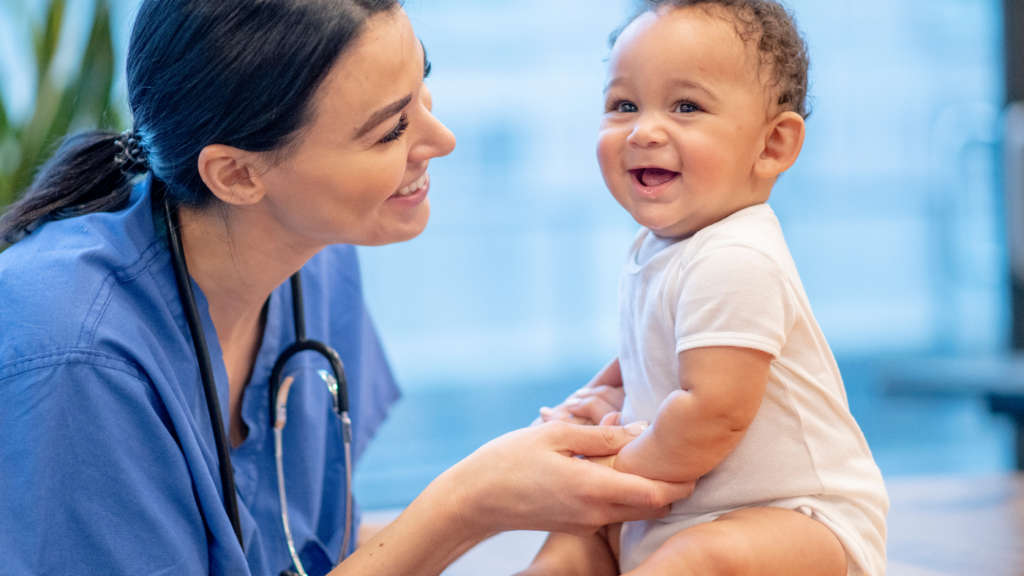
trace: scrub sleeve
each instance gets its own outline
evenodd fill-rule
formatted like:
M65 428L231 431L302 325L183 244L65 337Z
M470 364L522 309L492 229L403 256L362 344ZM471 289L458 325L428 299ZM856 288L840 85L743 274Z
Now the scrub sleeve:
M249 574L274 576L291 565L280 521L267 382L274 360L294 339L289 284L277 288L268 300L266 326L253 374L242 401L242 415L250 431L244 443L232 452L245 547L242 552L223 507L216 451L192 343L177 294L168 251L152 209L146 184L138 185L126 209L48 223L0 255L0 483L0 548L4 553L2 574ZM343 461L337 421L326 386L317 376L318 360L300 355L285 369L297 378L290 397L284 450L291 525L301 559L310 574L325 574L339 554L345 514ZM308 337L325 341L340 353L349 379L355 455L357 459L399 393L364 304L354 247L331 246L312 259L302 270ZM224 421L228 422L227 377L204 296L193 286L210 349Z

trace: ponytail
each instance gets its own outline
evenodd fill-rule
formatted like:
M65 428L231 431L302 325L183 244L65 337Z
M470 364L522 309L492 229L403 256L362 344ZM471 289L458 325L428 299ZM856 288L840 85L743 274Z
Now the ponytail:
M57 151L42 167L23 197L11 205L0 217L0 242L12 244L22 239L44 223L90 213L115 211L126 206L131 192L133 177L149 169L137 146L138 141L130 131L120 135L108 132L90 131L67 136Z

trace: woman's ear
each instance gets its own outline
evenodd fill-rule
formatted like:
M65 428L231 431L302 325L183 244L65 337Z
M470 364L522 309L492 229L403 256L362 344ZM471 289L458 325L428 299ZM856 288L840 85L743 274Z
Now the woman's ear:
M255 154L225 145L215 144L206 146L201 150L198 160L198 169L202 180L215 196L226 203L234 205L250 205L259 202L265 193L257 166L258 159Z
M805 137L805 121L798 113L787 111L780 114L768 124L765 138L764 147L755 163L754 170L755 175L761 178L774 178L791 167L799 156Z

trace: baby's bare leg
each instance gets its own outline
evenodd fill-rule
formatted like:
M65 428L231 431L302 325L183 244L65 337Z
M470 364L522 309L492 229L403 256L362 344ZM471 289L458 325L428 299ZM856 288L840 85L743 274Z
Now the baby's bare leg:
M698 525L682 531L671 538L635 569L627 574L631 576L715 576L719 575L768 576L845 576L847 572L846 553L836 536L824 525L798 512L779 508L764 507L744 509L724 515L715 521Z
M556 533L551 534L529 568L517 574L516 576L619 576L618 567L608 543L607 526L596 534L584 536Z

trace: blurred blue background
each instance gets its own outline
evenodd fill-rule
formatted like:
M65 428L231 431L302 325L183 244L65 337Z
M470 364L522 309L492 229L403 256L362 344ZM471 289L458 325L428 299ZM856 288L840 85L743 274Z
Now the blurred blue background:
M490 439L531 422L540 405L552 405L583 383L615 354L618 274L637 226L604 189L594 152L610 33L633 12L630 0L502 1L490 0L408 0L405 7L430 54L435 113L459 138L455 153L432 164L431 222L423 236L404 244L361 250L366 296L405 395L357 468L356 494L365 509L405 506L434 476ZM791 0L810 49L812 113L802 158L778 183L770 202L780 219L818 319L840 363L854 410L885 476L943 473L974 474L1012 469L1012 427L975 399L893 397L882 392L879 374L888 363L929 355L991 355L1008 350L1010 317L1006 247L999 177L999 125L1003 101L1002 18L999 0ZM17 57L31 46L19 23L34 10L7 0L0 22L0 91L12 117L31 107L30 71ZM118 2L113 16L119 59L136 2ZM71 67L79 40L70 25L66 49ZM91 2L72 4L89 19Z

